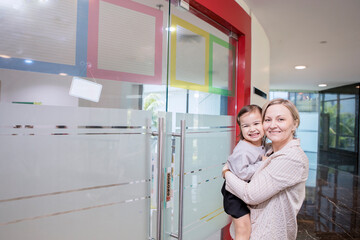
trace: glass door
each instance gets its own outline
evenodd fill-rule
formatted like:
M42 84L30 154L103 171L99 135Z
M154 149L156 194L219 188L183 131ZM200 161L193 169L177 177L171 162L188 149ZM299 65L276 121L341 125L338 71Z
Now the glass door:
M171 191L167 191L165 209L165 234L164 239L172 239L172 236L179 237L182 239L221 239L221 229L229 223L229 218L224 212L222 202L222 197L220 190L224 181L221 175L221 170L228 156L231 152L233 147L234 129L232 116L219 116L188 114L177 113L176 116L176 126L175 132L180 134L182 129L180 125L184 124L184 139L178 138L174 139L172 156L167 163L165 170L167 174L166 181L166 187L170 187Z
M234 146L235 134L235 118L231 115L235 110L235 54L237 43L231 32L192 8L186 9L177 5L170 5L170 22L168 96L168 112L173 112L172 128L174 133L172 155L166 159L165 174L166 189L164 225L164 239L221 239L221 229L229 223L229 219L223 210L220 190L223 183L221 175L221 170ZM178 137L183 132L184 137Z
M156 0L84 0L41 1L5 0L0 3L1 29L4 34L0 43L0 239L173 239L221 239L221 228L229 222L222 209L220 188L222 183L221 169L234 145L235 135L235 121L232 115L235 111L235 55L237 43L230 32L191 8L187 10L179 6L178 1Z

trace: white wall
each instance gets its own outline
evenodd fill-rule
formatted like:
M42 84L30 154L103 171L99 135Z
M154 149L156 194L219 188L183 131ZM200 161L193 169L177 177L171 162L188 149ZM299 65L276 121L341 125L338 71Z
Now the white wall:
M268 38L263 28L260 24L255 15L251 13L251 10L243 0L235 0L251 17L252 46L251 47L251 96L250 103L255 104L262 106L266 103L267 100L255 94L254 93L254 86L269 95L270 75L270 43Z
M268 38L264 30L256 18L253 14L251 14L252 32L252 43L251 50L252 48L251 65L251 98L250 102L262 106L266 103L267 99L262 98L258 95L254 94L254 87L259 89L269 95L270 75L270 43Z
M247 5L243 0L235 0L243 9L243 10L249 14L250 16L250 9Z

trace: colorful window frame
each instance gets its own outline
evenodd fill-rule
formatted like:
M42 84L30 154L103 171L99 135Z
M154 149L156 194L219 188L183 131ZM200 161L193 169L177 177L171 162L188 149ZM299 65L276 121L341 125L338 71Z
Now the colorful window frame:
M28 59L20 58L0 58L0 68L12 69L17 70L37 72L47 73L54 74L64 73L73 76L86 76L87 47L88 25L88 8L89 6L88 1L77 1L77 15L76 38L75 61L75 65L62 64L56 63L33 60L29 61Z
M174 15L171 16L172 22L171 28L175 29L171 31L171 47L170 82L170 86L192 90L213 93L222 95L227 96L234 96L235 92L235 85L236 57L235 46L213 35L190 23ZM205 38L205 61L204 65L205 71L205 77L204 75L205 84L203 85L198 84L186 81L182 79L178 79L176 75L176 64L177 42L177 26L180 26L197 34ZM228 89L217 88L213 86L213 77L212 73L213 67L213 47L215 43L229 50L229 70Z
M209 63L209 92L212 93L228 96L234 96L235 90L235 76L236 64L235 66L236 61L235 57L236 55L235 50L235 46L211 34L210 33L209 56L210 56ZM217 44L225 48L229 49L229 70L228 89L225 89L213 87L213 74L212 76L213 68L213 48L214 44Z
M208 92L209 90L209 33L201 29L174 15L171 15L171 23L172 21L171 27L174 29L171 33L171 54L170 61L171 59L170 67L171 71L170 72L170 86L187 89L199 91ZM179 79L177 79L176 74L176 48L177 38L176 34L177 26L180 26L189 30L205 38L205 64L204 62L205 74L204 78L206 83L203 85L198 84Z
M128 0L102 0L102 1L143 13L155 17L155 63L154 76L109 70L101 69L98 68L98 50L99 28L99 8L100 0L94 0L90 2L89 11L89 23L88 58L87 76L92 77L113 80L142 83L145 84L162 84L162 58L163 16L163 12L161 11L136 2Z

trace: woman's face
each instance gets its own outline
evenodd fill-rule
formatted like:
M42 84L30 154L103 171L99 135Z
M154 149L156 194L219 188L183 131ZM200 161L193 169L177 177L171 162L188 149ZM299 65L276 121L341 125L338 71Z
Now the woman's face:
M287 107L281 104L271 105L271 106L267 108L264 118L263 127L266 135L272 142L273 147L274 151L278 151L284 146L291 140L293 139L293 132L296 130L297 124L294 120L290 112Z

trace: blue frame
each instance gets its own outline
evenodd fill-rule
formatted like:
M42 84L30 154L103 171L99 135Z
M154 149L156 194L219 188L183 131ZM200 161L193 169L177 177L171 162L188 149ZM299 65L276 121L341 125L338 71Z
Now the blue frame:
M72 76L79 76L86 77L87 71L87 48L88 26L88 8L89 4L88 0L78 0L77 11L76 43L76 48L75 65L71 65L54 63L32 60L32 63L25 63L26 59L18 58L0 58L0 68L12 69L19 70L36 72L49 73L54 74L65 73Z

